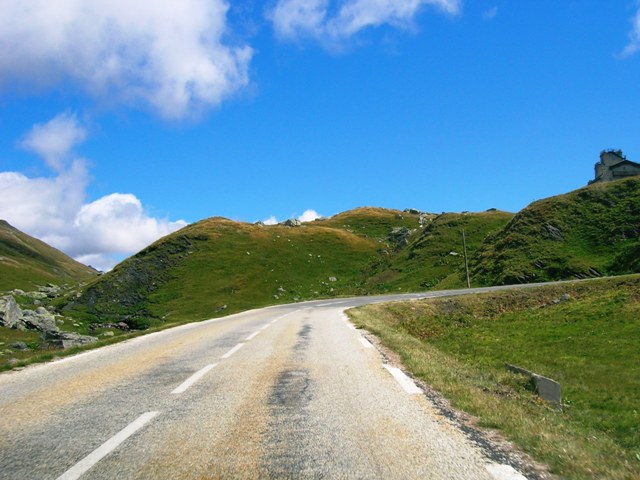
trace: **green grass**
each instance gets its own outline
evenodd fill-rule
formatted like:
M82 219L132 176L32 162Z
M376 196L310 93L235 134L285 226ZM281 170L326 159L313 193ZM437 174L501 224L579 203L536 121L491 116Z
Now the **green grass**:
M513 218L513 214L495 210L485 212L469 213L445 213L433 217L431 221L414 233L410 239L409 245L392 255L382 258L372 270L366 286L375 292L398 291L415 291L446 288L462 288L465 284L462 230L465 230L468 257L471 257L489 234L500 230Z
M157 325L164 321L189 321L205 319L267 305L361 293L370 267L381 255L380 250L389 248L386 238L393 228L418 224L418 216L385 209L363 208L341 214L331 219L304 224L298 227L260 226L218 218L212 218L198 222L160 240L133 257L125 261L90 285L79 300L69 301L65 313L89 321L125 321L135 328Z
M636 273L640 271L640 178L634 177L613 182L594 184L564 195L560 195L535 202L520 212L504 228L487 239L470 262L474 283L481 285L492 285L522 283Z
M390 348L399 352L408 369L448 397L455 406L478 417L480 425L499 429L524 450L550 466L551 471L565 478L585 479L590 478L632 479L640 477L640 350L640 276L632 276L531 289L426 301L367 306L350 312L356 324L373 332ZM512 363L561 382L565 406L562 412L555 411L527 389L524 377L507 372L504 367L505 362ZM565 292L571 296L567 302L555 303Z
M66 255L43 242L21 232L4 221L0 220L0 292L16 289L32 290L38 285L45 285L49 283L61 284L68 283L74 284L84 280L88 280L96 276L97 272L73 260Z

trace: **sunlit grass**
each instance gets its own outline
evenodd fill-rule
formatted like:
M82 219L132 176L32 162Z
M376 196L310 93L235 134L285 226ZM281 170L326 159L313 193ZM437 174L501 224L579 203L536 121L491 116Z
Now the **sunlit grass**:
M400 354L408 369L450 399L455 406L478 417L480 425L500 429L523 449L550 466L553 472L565 478L638 478L640 474L640 348L640 277L633 276L567 285L455 298L368 306L350 312L356 324L377 334L387 346ZM526 388L526 378L505 371L504 362L516 364L561 382L565 409L556 411ZM571 297L565 301L557 302L565 293Z

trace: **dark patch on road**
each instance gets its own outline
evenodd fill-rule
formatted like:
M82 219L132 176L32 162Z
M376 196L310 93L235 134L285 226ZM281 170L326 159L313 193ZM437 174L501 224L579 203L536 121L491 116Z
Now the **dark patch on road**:
M300 352L306 350L309 345L311 338L312 326L309 324L304 324L298 333L298 339L296 343L293 348L295 352Z
M267 401L269 408L269 419L267 432L263 441L267 448L263 460L263 466L269 478L287 479L302 478L326 478L318 460L314 454L316 443L314 436L318 428L308 411L309 405L313 397L313 380L308 369L303 365L314 328L306 322L297 333L297 339L286 367L277 377Z
M270 417L267 437L264 442L269 447L264 459L264 466L270 478L322 478L313 474L317 469L314 465L314 461L309 452L313 451L313 443L311 420L307 409L312 397L312 382L309 373L306 369L290 369L280 373L268 399L268 403L270 410Z
M308 370L288 370L281 372L271 393L268 402L274 409L295 410L300 409L306 405L310 399L309 385L310 381Z

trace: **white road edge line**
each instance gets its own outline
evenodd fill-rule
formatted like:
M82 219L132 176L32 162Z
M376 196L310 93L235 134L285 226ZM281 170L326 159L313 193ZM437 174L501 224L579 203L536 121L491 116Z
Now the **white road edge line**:
M102 459L114 450L132 435L144 426L161 412L156 411L144 413L133 422L108 440L95 450L77 463L58 478L56 480L77 480Z
M249 341L256 337L260 332L260 330L258 330L253 333L246 338L245 341Z
M217 362L206 366L195 373L176 388L170 393L175 394L179 394L184 392L194 384L207 373L217 365Z
M357 330L357 329L350 321L349 317L343 312L341 315L341 317L349 328L353 330Z
M374 348L373 344L370 343L366 338L362 337L360 337L360 341L365 348Z
M405 391L406 393L411 394L420 394L424 393L422 389L415 385L415 383L401 370L399 368L393 367L387 364L384 364L384 368L389 372Z
M244 343L239 343L221 357L223 359L229 358L229 357L235 353L246 344Z
M512 467L508 465L500 464L487 464L485 466L487 471L497 480L527 480L527 478Z

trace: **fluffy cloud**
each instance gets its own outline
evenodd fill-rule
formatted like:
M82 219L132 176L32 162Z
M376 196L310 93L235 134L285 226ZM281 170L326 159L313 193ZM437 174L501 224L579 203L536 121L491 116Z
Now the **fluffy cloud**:
M111 268L118 259L136 252L161 237L186 225L182 220L174 222L149 216L145 211L140 201L134 195L115 193L87 203L85 190L90 182L85 160L74 155L71 149L87 135L73 114L62 114L45 124L37 125L27 134L21 144L40 155L55 171L55 176L30 178L19 172L0 172L0 217L20 229L50 244L78 260L104 270ZM61 135L60 139L55 140L56 133Z
M399 28L407 28L424 6L430 6L450 15L459 13L461 6L461 0L347 0L339 3L326 0L278 0L270 15L277 37L288 40L299 40L305 38L310 38L330 46L335 46L366 28L387 24Z
M57 171L62 171L65 167L65 161L75 145L82 142L86 136L86 130L80 126L75 116L70 113L64 113L57 116L46 124L36 124L24 138L21 143L22 147L35 153L41 156L50 167Z
M308 209L303 212L304 213L296 218L302 222L310 222L322 217L314 209ZM261 222L267 225L275 225L279 223L278 219L273 215Z
M310 222L315 220L321 217L316 211L311 209L307 209L302 215L297 218L302 222Z
M3 0L0 22L0 82L5 89L15 84L40 89L52 88L68 81L81 86L83 90L105 101L115 99L121 102L146 103L167 118L180 118L208 106L214 106L248 83L248 68L253 52L248 46L228 44L227 3L223 0L187 0L158 2L154 0Z
M623 50L619 56L626 57L634 54L640 50L640 8L639 8L632 20L632 28L629 34L629 42Z

